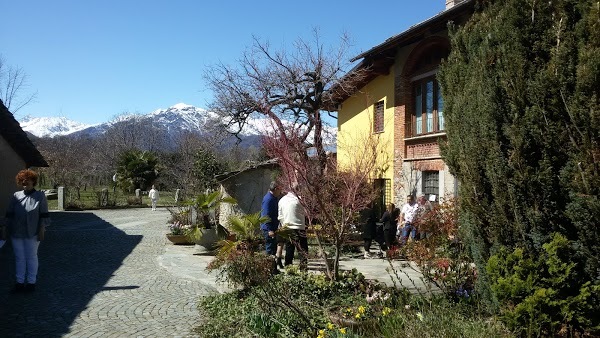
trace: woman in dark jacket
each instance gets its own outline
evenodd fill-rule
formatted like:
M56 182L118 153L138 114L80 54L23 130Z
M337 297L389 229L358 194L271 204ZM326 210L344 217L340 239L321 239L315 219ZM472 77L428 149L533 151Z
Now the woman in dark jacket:
M34 292L36 283L38 268L38 258L37 254L39 243L43 238L45 229L49 222L48 204L44 193L40 191L36 191L34 187L37 183L38 174L30 170L21 170L16 177L17 185L23 186L23 190L15 192L10 201L6 215L8 223L8 228L15 256L16 270L16 283L13 292Z
M370 249L373 239L375 239L379 243L381 247L385 250L384 246L385 246L381 232L377 228L377 218L375 214L375 210L370 206L361 212L362 230L362 235L364 242L364 258L371 258L372 256Z
M395 242L395 236L397 225L398 212L393 203L389 204L380 221L383 225L383 235L386 247L391 249Z

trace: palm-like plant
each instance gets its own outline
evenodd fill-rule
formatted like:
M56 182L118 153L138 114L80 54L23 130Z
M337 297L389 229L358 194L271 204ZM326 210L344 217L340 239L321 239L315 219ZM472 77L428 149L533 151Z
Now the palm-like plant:
M208 193L202 193L197 195L192 199L185 202L186 205L194 209L197 214L197 220L193 226L188 236L192 240L196 242L202 237L202 229L210 229L215 220L210 218L219 207L221 203L229 203L233 204L238 203L233 197L225 196L219 191L215 191Z
M263 223L270 221L269 217L260 215L260 212L246 215L233 215L228 218L227 227L232 238L219 241L218 245L219 247L218 255L224 256L235 249L241 249L245 250L252 249L262 238L260 226Z

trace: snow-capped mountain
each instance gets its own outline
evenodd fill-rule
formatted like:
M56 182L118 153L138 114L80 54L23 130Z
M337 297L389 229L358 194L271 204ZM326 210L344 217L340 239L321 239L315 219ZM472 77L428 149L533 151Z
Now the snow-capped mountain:
M196 132L200 134L211 133L211 128L224 124L224 120L215 113L193 106L182 103L179 103L166 109L159 109L147 114L140 114L122 115L108 122L94 125L86 125L61 117L25 118L20 121L22 129L38 137L53 137L61 135L82 136L98 136L103 134L108 130L120 124L126 124L131 121L162 130L171 136L183 131ZM247 120L246 126L239 135L243 138L253 139L252 143L260 142L260 136L268 134L274 127L267 118L252 118ZM335 144L335 138L336 128L327 127L326 143Z
M35 117L27 116L19 121L23 130L29 132L35 136L40 137L52 137L66 135L83 130L92 126L68 119L64 117Z
M63 117L26 117L19 120L20 124L24 131L28 132L38 137L51 137L68 135L79 136L94 136L102 134L112 127L119 124L134 120L142 123L147 122L158 128L168 131L184 130L191 131L202 131L209 121L218 121L218 115L200 108L180 103L166 109L159 109L147 114L139 114L121 115L108 122L92 125L88 125L73 121Z

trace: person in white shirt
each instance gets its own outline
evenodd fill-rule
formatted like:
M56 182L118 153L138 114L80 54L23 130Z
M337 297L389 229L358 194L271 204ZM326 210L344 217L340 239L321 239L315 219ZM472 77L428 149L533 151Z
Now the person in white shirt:
M416 238L416 228L413 223L415 219L415 216L418 210L418 204L414 200L412 195L407 195L407 201L402 208L400 215L401 222L398 223L398 229L401 230L401 244L405 244L410 236L414 241Z
M159 194L158 190L156 190L154 185L152 185L152 187L150 191L148 192L148 196L151 200L152 206L152 210L155 211L156 209L157 202L159 198Z
M291 190L278 201L278 219L282 227L290 229L291 231L290 235L285 244L285 266L291 265L293 263L293 259L296 246L300 250L301 258L300 269L307 269L307 261L308 245L305 227L305 216L304 209L295 193Z

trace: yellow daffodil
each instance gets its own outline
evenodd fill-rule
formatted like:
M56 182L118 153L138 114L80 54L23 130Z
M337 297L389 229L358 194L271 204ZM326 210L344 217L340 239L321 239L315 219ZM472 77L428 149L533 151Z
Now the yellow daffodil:
M385 307L382 311L382 315L385 316L386 316L391 313L391 309L389 307Z
M361 305L361 306L358 307L358 312L362 314L366 313L365 312L365 307Z
M346 329L344 328L340 328L339 331L340 333L345 334L346 334Z
M325 336L325 331L323 330L319 330L317 338L324 338Z
M358 312L355 316L356 319L360 319L361 318L361 314L359 313Z
M328 323L327 325L327 329L332 330L334 329L334 325L332 323Z

